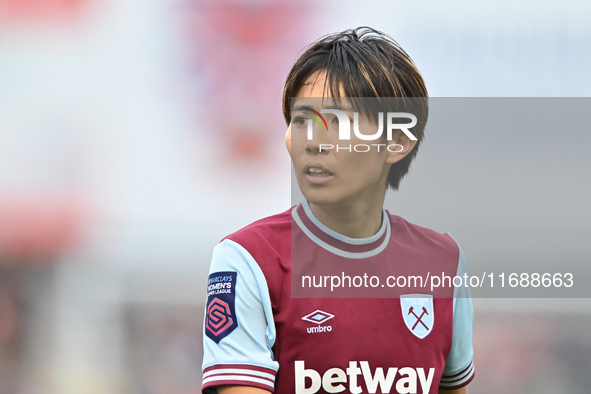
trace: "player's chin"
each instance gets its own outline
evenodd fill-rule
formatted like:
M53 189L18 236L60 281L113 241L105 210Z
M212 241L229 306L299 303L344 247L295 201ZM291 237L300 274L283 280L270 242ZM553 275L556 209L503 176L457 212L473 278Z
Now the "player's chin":
M326 207L338 205L341 200L339 193L326 187L309 187L311 188L302 189L302 193L306 199L309 203L317 206Z

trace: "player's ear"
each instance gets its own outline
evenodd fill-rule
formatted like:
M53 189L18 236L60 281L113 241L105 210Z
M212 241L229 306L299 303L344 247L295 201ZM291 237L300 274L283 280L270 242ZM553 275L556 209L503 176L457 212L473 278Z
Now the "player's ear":
M393 164L403 159L413 149L417 142L416 140L412 140L405 134L400 130L395 130L392 135L392 140L387 142L388 148L388 156L386 160L386 163Z
M285 135L285 144L288 152L291 157L291 124L290 124Z

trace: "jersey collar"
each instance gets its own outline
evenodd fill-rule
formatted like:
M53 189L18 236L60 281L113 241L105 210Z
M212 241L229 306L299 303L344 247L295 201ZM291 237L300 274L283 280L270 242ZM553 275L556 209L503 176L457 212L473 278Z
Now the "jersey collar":
M292 209L292 217L295 222L308 238L321 247L332 253L342 257L358 259L367 258L376 255L385 249L390 239L391 231L389 216L387 212L383 209L382 218L382 224L378 232L370 238L351 238L334 231L329 228L319 221L313 214L307 201L305 201Z

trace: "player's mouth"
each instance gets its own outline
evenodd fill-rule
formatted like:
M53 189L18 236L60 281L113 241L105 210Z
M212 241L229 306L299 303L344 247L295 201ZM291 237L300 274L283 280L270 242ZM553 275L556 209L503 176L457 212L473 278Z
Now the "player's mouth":
M318 164L309 164L305 166L304 172L308 180L313 183L321 183L325 182L331 178L334 174L323 166Z

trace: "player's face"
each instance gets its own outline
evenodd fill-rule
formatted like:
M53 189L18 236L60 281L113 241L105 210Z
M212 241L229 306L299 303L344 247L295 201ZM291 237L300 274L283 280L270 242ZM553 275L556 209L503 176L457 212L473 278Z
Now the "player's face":
M390 166L404 157L412 147L408 145L408 140L403 143L399 141L405 148L403 152L390 152L382 146L379 150L374 146L367 152L355 152L355 146L360 145L359 150L365 150L365 146L386 141L369 141L361 140L352 132L350 140L342 141L338 139L338 118L332 114L322 114L328 126L322 128L314 121L312 140L308 138L308 122L310 111L301 108L305 106L319 112L322 106L330 102L329 95L324 89L325 72L320 72L311 76L298 92L296 100L292 110L292 119L286 135L286 143L292 159L298 184L302 193L311 204L323 207L345 207L359 204L366 205L379 204L380 208L383 203ZM362 134L374 134L377 127L359 113L359 128ZM343 99L339 108L353 120L353 112L347 108L346 99ZM325 100L318 99L325 96Z

